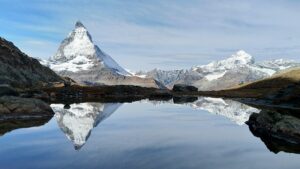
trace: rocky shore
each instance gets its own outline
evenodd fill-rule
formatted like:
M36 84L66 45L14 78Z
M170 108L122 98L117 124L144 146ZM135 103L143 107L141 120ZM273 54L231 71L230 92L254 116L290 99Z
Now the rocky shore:
M263 110L259 113L255 113L251 115L249 120L246 122L254 136L259 137L265 144L268 149L275 153L281 152L280 151L292 153L300 153L300 119L299 110L290 110L284 109L286 110Z
M12 96L2 96L4 97L0 97L0 120L15 119L37 118L48 116L52 116L54 114L52 110L48 104L40 100L32 98L23 98Z

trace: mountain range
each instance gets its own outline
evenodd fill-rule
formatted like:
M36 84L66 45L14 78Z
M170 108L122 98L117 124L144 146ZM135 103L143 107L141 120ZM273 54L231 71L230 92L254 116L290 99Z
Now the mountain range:
M209 64L196 66L186 70L185 69L175 70L165 70L155 69L147 72L141 71L134 73L129 72L118 64L113 58L104 52L96 45L94 43L90 34L86 28L81 22L77 22L74 29L62 42L55 55L48 60L40 60L41 63L49 67L62 77L67 76L82 84L91 85L131 85L145 87L162 88L166 87L171 88L176 84L180 84L189 85L197 87L199 91L222 90L237 86L269 77L279 72L288 68L300 66L300 64L292 60L287 60L281 59L268 61L258 62L255 61L254 57L242 50L239 51L227 58L222 60L210 62Z
M241 50L224 60L214 61L206 65L202 65L194 67L188 70L180 69L182 70L172 70L168 71L156 69L148 72L139 72L135 74L145 77L151 77L157 80L166 86L172 88L174 84L180 84L191 85L197 87L200 91L216 90L220 90L229 88L245 83L251 82L265 78L271 76L276 73L289 68L294 67L300 66L300 64L292 60L287 60L281 59L256 63L254 57L242 50Z

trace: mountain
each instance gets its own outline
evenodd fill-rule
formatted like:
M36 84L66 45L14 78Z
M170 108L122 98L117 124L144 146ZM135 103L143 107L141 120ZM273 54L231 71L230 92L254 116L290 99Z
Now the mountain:
M111 57L107 54L102 51L98 46L94 44L91 36L88 31L85 27L81 22L77 22L73 31L69 34L67 38L63 40L57 52L54 56L50 58L48 62L41 62L44 64L49 66L49 67L60 75L69 77L80 83L92 85L96 84L113 85L134 85L138 86L147 87L160 88L164 86L152 78L142 78L138 76L134 76L123 68Z
M154 78L170 88L175 84L183 84L196 86L199 90L203 91L214 90L220 90L229 88L245 83L251 82L271 76L277 72L288 68L300 66L300 64L294 61L290 60L285 60L281 59L277 60L267 61L260 63L256 63L254 58L243 50L242 49L228 58L223 60L217 61L212 62L206 65L197 66L192 68L188 70L178 70L164 71L156 69L145 73L141 72L137 73L139 76L143 75L146 77L150 77Z
M38 60L30 57L18 49L13 43L8 41L3 38L0 38L0 85L9 85L13 87L22 88L28 88L39 87L56 82L63 82L64 80L49 68L40 64Z
M200 97L197 101L187 104L190 106L196 109L206 110L207 111L213 114L220 115L225 117L229 119L239 125L241 125L245 124L245 122L249 120L250 115L253 113L258 113L260 110L257 109L241 103L236 101L218 98Z
M81 103L79 104L73 104L66 106L62 104L51 104L51 107L55 113L55 117L57 121L58 125L65 134L66 134L67 138L73 142L75 149L79 149L85 144L89 137L93 128L97 127L97 125L107 118L121 106L121 104L113 103Z

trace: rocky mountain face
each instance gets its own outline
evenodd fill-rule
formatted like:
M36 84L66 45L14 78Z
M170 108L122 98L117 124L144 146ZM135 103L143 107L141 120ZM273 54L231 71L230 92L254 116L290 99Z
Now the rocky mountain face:
M38 60L35 59L28 56L19 50L13 43L8 41L3 38L0 38L0 85L9 85L13 87L22 88L28 88L39 87L55 82L63 82L63 79L50 69L40 64Z
M200 90L204 91L211 90L220 90L225 89L236 86L240 84L251 82L271 76L276 73L288 68L300 66L300 64L295 62L291 60L287 60L279 59L280 60L267 61L260 63L256 63L254 58L252 56L241 50L234 54L230 57L226 59L212 62L206 65L197 66L192 68L188 70L184 70L164 71L156 69L146 73L140 72L136 74L147 77L152 77L159 81L170 88L175 84L183 84L196 86Z
M123 104L115 103L81 103L79 104L64 105L62 104L52 104L51 107L55 113L55 117L60 128L66 135L69 140L71 140L74 145L75 149L79 149L85 144L89 137L93 128L97 126L100 123L107 118Z
M137 86L159 88L164 86L152 78L143 78L133 75L124 69L111 57L107 54L102 51L98 46L94 44L91 36L87 30L81 22L77 22L73 31L69 34L67 38L63 40L56 54L52 57L47 62L43 61L41 62L49 67L60 75L69 77L80 83L91 85L102 85L100 84L109 85L133 85Z

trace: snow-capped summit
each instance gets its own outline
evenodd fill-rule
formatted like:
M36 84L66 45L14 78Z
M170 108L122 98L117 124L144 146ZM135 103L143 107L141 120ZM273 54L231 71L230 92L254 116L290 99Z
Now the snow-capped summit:
M93 43L92 37L85 26L79 21L75 24L75 28L71 32L62 42L59 48L54 56L50 58L48 63L44 62L45 65L47 65L57 73L62 76L66 76L71 78L80 83L93 85L97 84L98 85L132 85L146 87L161 88L165 86L156 81L152 78L143 78L133 75L120 66L113 58L101 50L98 46Z
M96 66L99 66L105 68L109 68L113 70L117 73L124 75L131 75L127 71L120 66L108 55L101 51L99 47L94 44L91 36L88 31L82 23L79 20L75 25L75 29L70 33L66 39L64 39L57 52L50 60L54 63L51 64L51 68L56 71L64 71L77 72L83 70L88 70Z
M237 67L254 64L255 61L253 57L249 54L242 50L239 50L239 51L232 55L228 58L223 60L218 61L214 61L206 65L198 66L193 68L194 70L201 69L204 71L209 72L224 71Z
M249 54L247 53L243 50L240 50L234 54L228 59L226 60L233 60L237 61L235 62L237 65L237 62L241 64L253 64L255 61L253 57Z

